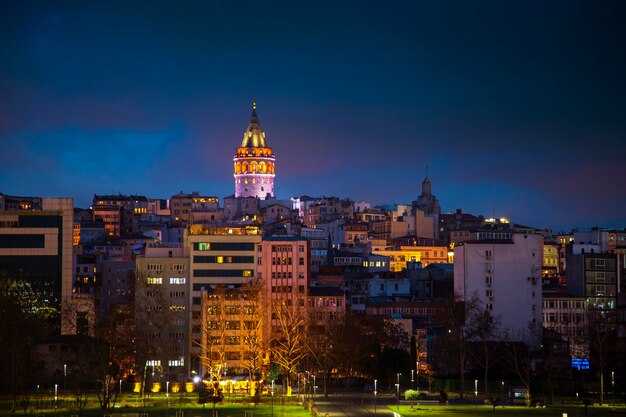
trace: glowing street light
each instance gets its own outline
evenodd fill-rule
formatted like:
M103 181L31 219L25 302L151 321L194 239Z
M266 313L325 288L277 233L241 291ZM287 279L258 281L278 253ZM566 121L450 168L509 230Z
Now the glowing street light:
M477 410L477 402L478 386L478 381L476 378L474 382L475 388L474 392L475 394L475 404Z
M615 388L614 371L612 371L611 374L612 392L612 402L614 401L615 393Z
M274 380L271 380L271 394L272 398L271 405L271 413L272 417L273 417L274 405Z
M416 361L416 388L418 392L419 390L419 361Z
M374 383L374 414L376 417L376 404L377 386L377 381L375 378Z

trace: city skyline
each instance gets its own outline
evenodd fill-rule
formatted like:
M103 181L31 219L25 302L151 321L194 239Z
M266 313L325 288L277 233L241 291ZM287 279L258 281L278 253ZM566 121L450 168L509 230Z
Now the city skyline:
M182 190L221 197L233 194L232 160L250 116L253 97L257 99L260 122L276 155L276 197L284 199L299 195L348 197L377 204L409 203L419 195L426 168L444 213L460 208L474 214L505 216L520 224L564 230L576 227L625 227L626 193L624 167L626 120L626 42L621 23L626 15L623 3L550 5L481 3L401 4L394 10L377 3L323 5L311 10L287 2L271 9L259 4L89 3L16 2L5 5L0 32L0 88L6 98L0 105L0 193L74 197L76 206L88 207L94 194L137 194L166 199Z

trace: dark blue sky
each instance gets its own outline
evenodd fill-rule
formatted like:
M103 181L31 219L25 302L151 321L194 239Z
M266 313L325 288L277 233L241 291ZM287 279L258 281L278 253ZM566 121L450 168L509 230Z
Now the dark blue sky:
M94 193L135 193L163 199L183 190L223 197L233 193L232 157L248 122L252 98L257 97L259 118L277 157L276 191L280 199L302 194L346 196L375 203L408 203L419 194L426 164L444 212L458 208L477 214L507 216L520 223L558 229L593 226L626 227L626 7L624 2L504 2L500 1L314 2L106 1L101 2L23 1L3 1L0 22L0 192L21 195L73 196L77 206L88 206Z

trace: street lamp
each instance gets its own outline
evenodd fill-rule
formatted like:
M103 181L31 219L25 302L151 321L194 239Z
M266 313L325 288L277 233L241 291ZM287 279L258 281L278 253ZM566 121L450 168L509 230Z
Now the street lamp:
M416 361L416 388L418 392L419 390L419 361Z
M168 416L169 412L169 381L166 381L166 417Z
M64 364L64 376L63 380L64 384L63 390L65 394L66 388L66 382L67 370L67 366L68 365Z
M612 371L611 374L612 392L612 402L614 401L615 393L614 385L615 385L614 375L614 371Z
M398 394L398 401L399 399L399 394L400 380L400 376L402 375L401 373L397 373L397 378Z
M313 379L313 406L315 406L315 399L317 386L316 385L316 376L314 375L312 375Z
M58 393L58 384L55 384L54 389L54 405L55 411L57 407Z
M478 386L478 381L476 378L474 382L475 388L474 392L475 394L475 404L477 410L477 402Z
M272 417L273 417L274 405L274 380L271 380L271 394L272 398L271 403L271 413Z
M376 404L377 386L377 381L375 378L374 383L374 414L376 417Z
M411 389L413 389L414 383L414 371L415 370L411 369Z
M399 383L398 383L396 384L395 384L397 392L397 408L399 412Z

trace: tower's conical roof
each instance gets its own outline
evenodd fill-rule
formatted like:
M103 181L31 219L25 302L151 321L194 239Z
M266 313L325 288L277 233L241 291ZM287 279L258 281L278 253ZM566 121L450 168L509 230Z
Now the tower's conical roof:
M262 129L256 110L256 101L253 101L253 109L249 124L245 132L241 147L245 148L266 147L265 138L265 134Z

